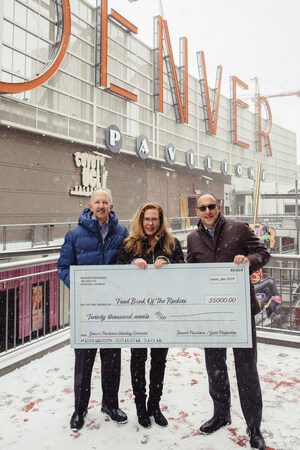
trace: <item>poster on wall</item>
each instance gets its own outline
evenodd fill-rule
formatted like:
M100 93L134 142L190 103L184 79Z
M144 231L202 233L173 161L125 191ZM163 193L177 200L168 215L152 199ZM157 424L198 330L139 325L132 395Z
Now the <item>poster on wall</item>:
M31 295L32 308L31 323L31 328L32 332L43 329L44 308L43 307L43 285L34 285L32 286Z

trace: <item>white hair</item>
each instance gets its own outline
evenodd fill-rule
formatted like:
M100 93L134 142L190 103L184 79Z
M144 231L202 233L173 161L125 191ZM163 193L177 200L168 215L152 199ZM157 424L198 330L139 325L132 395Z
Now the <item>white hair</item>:
M95 189L92 194L91 197L90 202L93 203L93 197L95 192L101 191L105 192L108 196L110 204L113 204L112 197L111 189L110 191L108 188L101 187L96 189Z

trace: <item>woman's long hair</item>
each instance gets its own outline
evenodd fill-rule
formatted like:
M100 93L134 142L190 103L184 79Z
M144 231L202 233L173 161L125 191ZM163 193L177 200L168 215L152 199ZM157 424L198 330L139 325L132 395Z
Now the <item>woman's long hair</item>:
M153 251L155 247L159 240L159 236L164 232L164 239L162 244L164 252L168 255L170 255L175 247L175 241L172 235L169 230L163 211L160 205L152 202L148 202L140 206L133 217L131 225L131 231L128 237L124 240L125 245L125 249L128 253L132 251L138 256L142 254L142 243L146 236L145 235L143 226L143 222L145 211L149 209L155 209L159 212L160 225L159 229L153 237L155 237L148 252Z

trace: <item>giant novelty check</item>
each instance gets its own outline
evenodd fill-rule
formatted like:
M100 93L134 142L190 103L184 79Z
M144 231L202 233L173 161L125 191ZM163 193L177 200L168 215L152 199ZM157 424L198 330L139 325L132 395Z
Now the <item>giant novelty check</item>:
M116 266L71 266L71 347L79 348L150 347L248 347L252 346L250 305L249 272L248 265L236 265L232 263L215 263L211 264L167 264L156 270L151 264L145 271L134 265Z

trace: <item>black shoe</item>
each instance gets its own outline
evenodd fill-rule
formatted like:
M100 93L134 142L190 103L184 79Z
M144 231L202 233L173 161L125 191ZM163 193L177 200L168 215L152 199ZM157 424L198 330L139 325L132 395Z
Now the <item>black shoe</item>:
M263 450L266 450L266 447L264 439L261 433L260 428L248 428L247 426L247 432L250 438L250 444L252 448Z
M222 417L214 416L209 420L204 423L200 428L200 432L204 434L210 434L218 430L222 427L228 425L226 424L231 424L231 419L229 414L228 416Z
M136 407L137 409L138 423L145 428L150 428L151 426L151 421L148 412L147 412L145 404L139 405L137 403Z
M84 423L84 419L87 414L87 410L86 410L81 414L79 414L75 411L72 416L70 422L70 428L77 431L81 429L83 427Z
M109 408L108 406L104 405L102 405L101 410L104 413L108 414L112 420L117 422L121 424L127 423L128 419L126 414L122 410L118 408L114 409L115 408Z
M157 424L163 427L167 426L168 424L168 422L166 418L162 413L160 409L159 405L154 406L149 403L148 404L148 412L149 416L153 416L156 423Z

